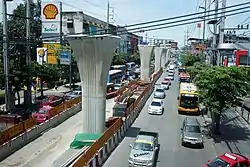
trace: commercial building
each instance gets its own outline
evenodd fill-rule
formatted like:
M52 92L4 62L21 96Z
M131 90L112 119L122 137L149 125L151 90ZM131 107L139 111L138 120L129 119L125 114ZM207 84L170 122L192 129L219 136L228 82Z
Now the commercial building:
M102 34L107 32L107 24L106 22L88 15L84 13L81 11L69 11L65 12L62 12L63 17L62 22L63 35L74 34L79 34L84 33L92 35ZM118 53L132 54L136 51L137 47L137 43L138 44L142 41L142 37L140 37L134 34L128 32L125 27L116 26L112 24L109 24L110 33L121 37L117 50Z

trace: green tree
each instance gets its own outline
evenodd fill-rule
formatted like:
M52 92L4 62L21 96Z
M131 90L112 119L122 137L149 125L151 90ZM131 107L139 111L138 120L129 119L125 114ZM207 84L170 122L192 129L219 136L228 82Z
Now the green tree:
M207 70L205 69L209 68L209 65L208 65L204 63L198 62L196 62L192 65L194 66L187 66L186 68L189 73L190 73L192 81L202 70Z
M130 61L132 61L139 65L140 65L140 57L139 53L136 53L130 56Z
M36 77L40 78L41 82L41 96L43 96L43 81L48 82L46 83L50 82L53 82L58 81L59 77L59 70L56 68L52 66L54 65L44 63L44 64L41 65L36 62L37 61L32 61L30 68L30 69L32 72L34 77Z
M188 54L184 55L183 55L181 59L182 62L181 62L183 66L193 66L195 62L201 62L202 59L201 56L197 55Z
M248 77L242 71L242 70L236 67L224 67L217 66L210 68L205 69L207 70L203 70L195 77L195 84L197 85L200 98L201 102L206 106L211 113L212 117L212 132L215 134L219 134L220 117L222 112L229 108L233 105L235 101L238 97L242 97L246 95L249 89L249 84Z
M126 58L127 57L123 54L115 54L112 61L112 65L121 65L125 64Z

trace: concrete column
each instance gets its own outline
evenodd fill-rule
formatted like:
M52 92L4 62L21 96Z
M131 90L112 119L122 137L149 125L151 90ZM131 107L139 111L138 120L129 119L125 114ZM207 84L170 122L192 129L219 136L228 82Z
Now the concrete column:
M81 80L82 92L82 101L83 123L83 133L102 133L105 129L106 105L106 84L108 77L108 73L114 53L117 47L120 38L115 36L107 35L96 35L92 36L78 35L72 35L68 36L68 40L73 51L76 59L80 75Z
M141 66L140 69L141 67L141 72L140 76L141 80L148 81L150 80L150 62L153 52L155 46L153 45L138 45L138 47L140 55Z
M170 51L171 53L170 49L167 49L166 54L166 59L165 63L167 63L170 59Z
M158 72L160 69L161 65L161 61L163 53L163 49L165 48L160 47L156 47L154 48L155 60L155 72Z
M165 48L164 47L161 59L161 67L165 68L166 60L167 49Z

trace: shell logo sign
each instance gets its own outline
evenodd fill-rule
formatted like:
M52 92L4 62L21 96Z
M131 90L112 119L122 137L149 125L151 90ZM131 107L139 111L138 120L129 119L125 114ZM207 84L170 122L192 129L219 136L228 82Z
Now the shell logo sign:
M43 9L43 14L45 17L45 18L49 20L56 19L56 17L59 13L59 11L56 5L52 4L46 4Z

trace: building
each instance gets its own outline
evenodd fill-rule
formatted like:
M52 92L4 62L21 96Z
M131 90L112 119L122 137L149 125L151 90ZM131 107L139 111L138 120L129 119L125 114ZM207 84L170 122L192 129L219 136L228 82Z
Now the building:
M174 40L170 39L157 38L153 37L154 38L150 38L149 37L148 42L149 45L153 45L168 44L174 42Z
M82 11L69 11L65 12L62 12L63 17L62 24L63 33L64 35L69 34L79 34L84 33L92 35L107 33L107 24L106 22L88 15L83 13ZM116 52L121 53L123 53L128 54L126 53L132 54L136 51L137 47L137 43L138 44L142 41L142 37L140 37L134 34L128 32L125 27L118 26L112 25L114 24L109 24L110 33L114 35L120 36L121 38Z

